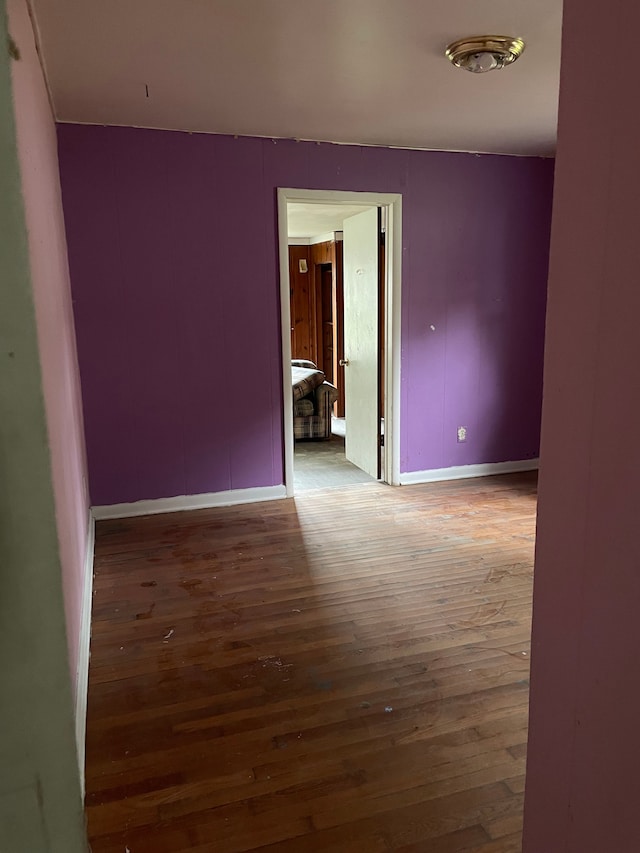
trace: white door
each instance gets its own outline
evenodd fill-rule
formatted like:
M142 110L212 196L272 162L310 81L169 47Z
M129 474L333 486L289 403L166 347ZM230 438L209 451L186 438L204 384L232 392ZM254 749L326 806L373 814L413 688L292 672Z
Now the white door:
M344 355L346 364L344 369L346 430L345 449L346 458L377 480L379 474L379 433L380 429L378 385L379 365L379 312L378 308L379 288L379 237L378 208L373 208L344 220L343 227L344 327Z

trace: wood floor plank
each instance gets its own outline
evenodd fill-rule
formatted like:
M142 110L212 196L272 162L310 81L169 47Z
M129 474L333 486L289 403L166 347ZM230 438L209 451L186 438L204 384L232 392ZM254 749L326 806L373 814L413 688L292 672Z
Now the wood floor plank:
M532 580L536 500L535 475L527 474L393 489L375 483L308 493L293 500L98 523L87 739L86 810L93 853L247 853L251 851L450 853L519 853L526 748Z

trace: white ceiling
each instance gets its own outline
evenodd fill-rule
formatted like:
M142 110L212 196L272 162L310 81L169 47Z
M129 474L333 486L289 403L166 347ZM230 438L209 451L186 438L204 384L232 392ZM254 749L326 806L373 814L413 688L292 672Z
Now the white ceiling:
M421 148L548 155L555 149L562 0L300 0L33 0L47 71L58 120ZM493 32L525 38L526 52L511 68L477 76L455 68L443 57L446 44L461 36Z
M372 205L350 205L302 203L288 202L287 207L288 237L293 238L311 238L326 234L330 232L341 231L345 219L358 213L369 209Z

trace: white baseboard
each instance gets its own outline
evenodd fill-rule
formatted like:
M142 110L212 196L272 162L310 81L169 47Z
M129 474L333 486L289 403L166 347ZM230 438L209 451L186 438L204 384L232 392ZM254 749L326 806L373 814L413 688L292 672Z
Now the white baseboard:
M124 518L180 511L228 506L241 504L279 499L287 497L285 485L273 486L231 490L220 492L181 496L102 506L96 506L92 508L93 515L96 520Z
M536 470L539 466L539 458L534 459L495 463L489 463L459 466L402 473L400 475L400 485L407 485L496 475Z
M77 750L83 797L85 780L85 749L90 647L94 557L95 535L95 524L93 515L90 510L83 580L84 579L77 667L76 690L75 721Z

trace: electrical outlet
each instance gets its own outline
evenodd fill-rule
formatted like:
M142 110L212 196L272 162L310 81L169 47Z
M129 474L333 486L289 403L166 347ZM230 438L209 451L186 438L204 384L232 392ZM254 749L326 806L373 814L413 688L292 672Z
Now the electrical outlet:
M457 430L457 439L458 443L466 442L467 436L467 428L463 426L459 426Z

